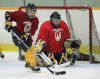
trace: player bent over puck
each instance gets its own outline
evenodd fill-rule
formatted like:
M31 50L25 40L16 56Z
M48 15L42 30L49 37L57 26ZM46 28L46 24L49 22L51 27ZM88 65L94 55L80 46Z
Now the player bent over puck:
M33 42L31 35L32 36L34 35L36 30L37 30L39 21L37 17L35 16L36 10L36 6L33 4L29 3L26 7L26 12L23 12L23 11L19 9L18 11L12 12L6 11L5 16L5 21L6 19L5 25L5 29L9 32L11 32L12 29L24 42L34 53L36 53L35 50L36 49L32 46L32 42ZM29 51L25 45L23 45L23 43L18 40L16 36L14 36L13 32L12 34L12 38L15 45L24 50L25 54L25 58L26 62L25 67L29 67L33 70L31 71L40 71L40 68L36 66L36 57L32 54L33 53ZM12 21L15 21L17 24L17 26L13 27L12 25Z
M38 53L42 51L44 52L47 57L51 59L51 61L55 63L55 59L57 60L58 66L59 67L67 66L71 64L74 64L75 63L76 55L67 54L66 51L66 49L64 48L69 47L73 49L71 50L76 50L80 47L80 43L79 40L77 44L76 40L70 40L70 36L71 38L70 34L67 24L62 20L61 19L61 15L57 12L53 12L50 17L50 21L46 21L41 25L38 36L37 41L35 45L35 49L36 49ZM54 65L53 67L55 67Z

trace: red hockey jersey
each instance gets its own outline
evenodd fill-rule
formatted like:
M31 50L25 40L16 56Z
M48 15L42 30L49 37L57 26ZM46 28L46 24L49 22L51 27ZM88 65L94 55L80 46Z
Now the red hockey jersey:
M50 21L48 21L44 22L41 26L39 32L37 40L40 39L44 39L42 40L46 41L46 45L45 46L44 51L47 51L53 53L57 53L64 49L64 47L63 42L68 38L70 38L70 33L67 25L62 19L57 29L56 30Z
M28 32L32 33L31 34L32 37L34 35L36 30L37 30L39 21L37 17L35 17L35 18L30 20L30 19L27 18L26 12L24 12L20 10L13 12L8 12L8 13L10 16L12 21L15 21L17 25L16 30L20 32L21 33ZM32 43L33 41L31 37L30 36L29 39Z

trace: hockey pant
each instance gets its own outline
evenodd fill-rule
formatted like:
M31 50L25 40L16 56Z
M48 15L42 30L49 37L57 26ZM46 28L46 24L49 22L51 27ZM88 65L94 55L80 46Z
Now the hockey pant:
M31 67L36 66L36 58L33 54L33 53L28 50L25 52L25 59L27 63L30 63L30 66L33 66ZM28 47L35 53L36 53L35 50L36 49L32 46Z
M36 66L36 57L25 47L27 46L25 46L18 40L17 39L12 33L12 38L15 45L24 50L25 54L25 58L26 62L30 64L30 66ZM35 49L32 45L31 41L29 40L23 42L35 53ZM16 30L15 33L17 34Z

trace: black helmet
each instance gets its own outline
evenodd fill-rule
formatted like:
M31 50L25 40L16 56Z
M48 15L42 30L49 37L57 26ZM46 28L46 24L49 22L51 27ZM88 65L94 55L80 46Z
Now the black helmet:
M61 15L57 12L53 12L50 17L50 19L54 27L57 28L60 23L61 17ZM56 20L56 24L55 22Z
M57 12L53 12L50 17L50 19L54 18L55 19L59 19L60 20L61 19L61 15Z
M32 16L29 16L28 14L28 10L31 9L32 11L36 11L36 6L32 3L28 3L28 5L26 7L26 12L27 16L29 19L33 19L35 16L36 15Z

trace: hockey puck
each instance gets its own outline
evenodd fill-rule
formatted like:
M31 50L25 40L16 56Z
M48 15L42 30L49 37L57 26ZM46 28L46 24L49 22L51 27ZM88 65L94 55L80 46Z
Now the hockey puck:
M62 74L66 74L66 71L64 71L60 73L60 74L64 75Z

